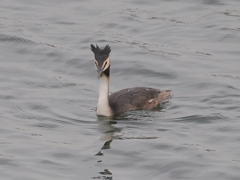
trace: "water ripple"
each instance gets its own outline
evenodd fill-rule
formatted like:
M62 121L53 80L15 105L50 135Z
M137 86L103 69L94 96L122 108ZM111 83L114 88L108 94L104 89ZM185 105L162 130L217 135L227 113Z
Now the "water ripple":
M8 35L0 34L0 42L4 43L6 42L10 43L25 44L38 44L28 39L20 37Z

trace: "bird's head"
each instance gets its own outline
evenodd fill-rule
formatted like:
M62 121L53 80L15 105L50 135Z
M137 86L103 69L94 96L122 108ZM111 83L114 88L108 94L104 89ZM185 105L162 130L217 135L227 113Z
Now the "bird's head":
M109 77L110 65L110 54L111 50L109 45L107 45L103 48L105 49L100 49L97 44L96 47L92 44L91 45L91 49L94 54L95 58L94 63L95 61L95 65L97 69L98 74L98 78L100 78L101 77L103 73L108 77Z

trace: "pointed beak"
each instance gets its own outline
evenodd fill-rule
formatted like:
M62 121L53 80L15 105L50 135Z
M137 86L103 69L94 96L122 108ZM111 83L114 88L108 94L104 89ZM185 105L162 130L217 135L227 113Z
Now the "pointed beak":
M102 68L100 66L97 71L98 73L98 79L101 77L102 73Z

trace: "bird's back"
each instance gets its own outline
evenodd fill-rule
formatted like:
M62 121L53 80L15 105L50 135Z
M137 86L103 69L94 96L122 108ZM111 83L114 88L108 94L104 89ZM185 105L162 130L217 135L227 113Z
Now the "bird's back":
M109 104L115 114L124 113L122 112L137 110L144 110L151 109L155 107L160 103L170 98L171 98L172 95L170 90L164 91L162 91L158 89L143 87L136 87L134 88L129 88L118 91L109 95Z

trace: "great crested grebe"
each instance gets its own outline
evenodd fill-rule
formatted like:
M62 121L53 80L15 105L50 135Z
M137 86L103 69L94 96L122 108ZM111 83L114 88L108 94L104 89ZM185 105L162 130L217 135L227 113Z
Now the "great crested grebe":
M109 95L109 88L110 66L110 54L111 50L109 45L106 45L104 49L100 49L97 45L95 46L91 44L91 49L95 56L95 65L97 69L98 74L98 78L100 82L99 89L99 97L97 107L97 114L104 116L111 116L122 113L127 111L140 110L148 110L158 106L158 104L172 97L170 89L165 91L157 89L145 87L137 87L124 89L116 92Z

